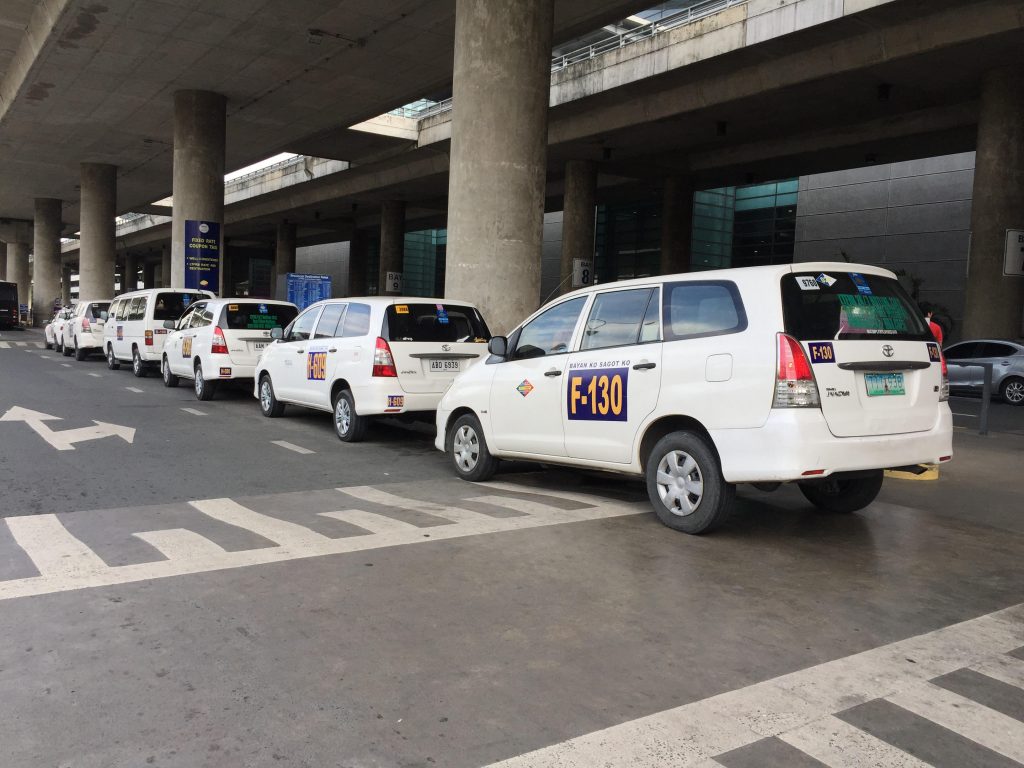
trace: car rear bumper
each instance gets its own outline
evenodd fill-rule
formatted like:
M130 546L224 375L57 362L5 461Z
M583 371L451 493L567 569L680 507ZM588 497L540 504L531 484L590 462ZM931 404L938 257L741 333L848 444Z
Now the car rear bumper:
M939 407L934 426L929 431L866 437L838 438L832 435L819 409L773 409L766 424L756 429L714 430L710 432L722 461L723 475L728 482L781 482L826 476L840 472L883 469L929 463L935 464L952 455L952 414L944 402Z
M395 378L383 379L372 384L353 390L357 415L398 414L416 412L432 412L436 410L443 395L443 392L427 393L405 393Z
M95 336L91 334L84 334L78 337L78 346L82 349L102 349L104 345L104 340L102 336Z

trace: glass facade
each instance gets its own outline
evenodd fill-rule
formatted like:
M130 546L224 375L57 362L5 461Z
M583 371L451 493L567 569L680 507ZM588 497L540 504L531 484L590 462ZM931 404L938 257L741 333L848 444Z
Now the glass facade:
M403 270L403 293L408 296L443 297L445 273L447 229L430 229L405 234Z
M706 190L695 193L692 246L693 270L789 263L793 261L799 181L791 179L771 183Z
M660 273L661 229L661 201L621 204L599 205L596 214L595 250L596 254L595 275L599 282L608 282L656 275Z

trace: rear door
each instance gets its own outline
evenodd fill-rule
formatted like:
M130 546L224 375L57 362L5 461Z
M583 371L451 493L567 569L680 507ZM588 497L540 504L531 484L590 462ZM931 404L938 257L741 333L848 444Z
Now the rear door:
M938 413L941 372L939 349L920 311L895 279L874 274L831 270L827 273L801 271L798 266L781 280L786 332L798 339L803 345L814 372L820 396L822 412L831 432L838 437L850 437L908 433L932 429Z
M255 366L260 356L271 342L271 330L276 327L285 328L294 320L298 313L297 309L294 305L280 303L240 300L224 304L218 323L225 337L231 361L234 365Z
M98 302L90 304L85 313L85 317L89 319L90 325L90 332L96 346L102 346L104 334L105 321L102 316L102 313L108 311L110 306L109 302Z
M968 389L980 386L982 370L972 365L980 353L981 343L973 341L959 343L948 348L944 352L947 360L950 389Z

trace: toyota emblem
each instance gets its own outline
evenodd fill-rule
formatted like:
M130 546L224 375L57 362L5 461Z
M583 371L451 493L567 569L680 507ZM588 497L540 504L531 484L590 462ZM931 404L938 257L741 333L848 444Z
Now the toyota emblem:
M882 350L883 354L886 358L891 358L894 356L895 352L894 348L890 345L885 345Z
M450 352L452 348L450 344L443 344L442 346L442 350L446 352Z

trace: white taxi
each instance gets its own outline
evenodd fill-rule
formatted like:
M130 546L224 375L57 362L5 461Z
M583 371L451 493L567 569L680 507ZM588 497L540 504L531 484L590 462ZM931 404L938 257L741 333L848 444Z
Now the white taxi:
M63 313L72 308L64 307L60 307L55 310L52 318L44 327L45 349L55 349L58 343L58 339L56 334L59 324L64 321Z
M65 356L73 355L77 361L83 361L90 352L104 353L104 327L111 301L91 301L79 300L72 315L64 325L62 333L62 349Z
M267 348L257 365L255 394L266 417L281 416L286 403L332 412L336 435L345 442L363 440L370 416L434 412L443 393L458 373L486 356L489 333L481 315L472 304L441 299L374 297L327 300L310 306L282 331L273 331L275 342Z
M243 298L231 299L202 299L191 305L177 321L164 321L163 325L169 332L164 342L161 369L164 386L177 387L180 377L192 379L197 400L212 400L220 381L253 378L256 365L262 352L271 342L271 332L289 324L298 314L297 306L288 302Z
M456 474L470 481L486 480L504 458L601 469L645 476L650 499L661 522L683 532L702 533L724 522L733 505L736 483L752 483L765 490L796 481L807 499L820 508L851 513L872 503L880 489L885 469L946 462L952 458L952 426L945 361L920 312L890 271L866 265L810 263L680 274L601 285L568 294L542 308L506 338L496 336L489 344L490 358L459 377L438 405L436 447L448 453Z

